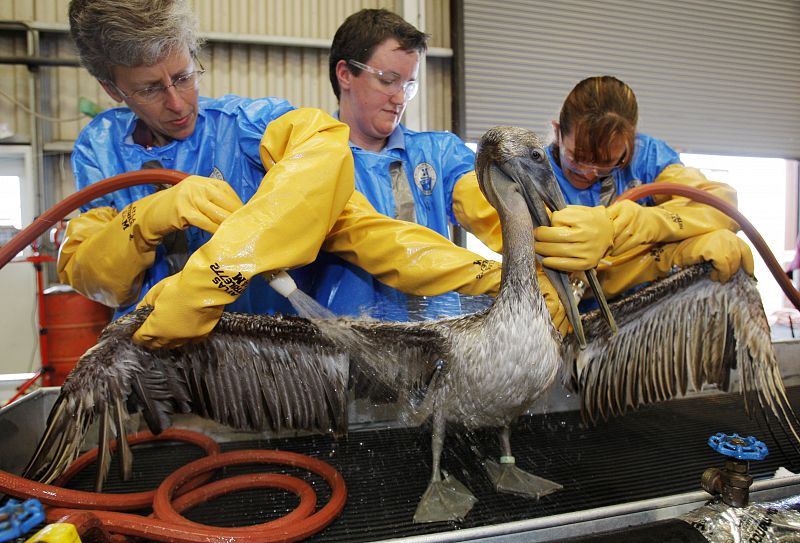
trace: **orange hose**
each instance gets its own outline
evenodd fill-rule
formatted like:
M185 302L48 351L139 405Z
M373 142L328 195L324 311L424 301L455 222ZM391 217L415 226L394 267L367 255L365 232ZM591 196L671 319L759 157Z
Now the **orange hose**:
M35 498L46 505L84 509L133 510L151 507L156 491L152 491L124 494L106 494L66 489L29 480L0 470L0 491L22 499ZM130 443L137 443L154 440L188 442L203 448L210 456L219 453L219 445L212 439L196 432L169 428L157 436L144 432L131 436ZM79 457L58 481L63 481L78 471L97 456L97 448Z
M47 522L85 523L94 528L96 518L111 533L173 543L206 543L210 541L224 541L228 543L285 543L299 541L322 530L338 517L346 503L346 488L343 478L334 468L322 461L295 453L280 451L245 450L224 453L200 459L181 468L165 479L157 489L153 505L155 518L111 511L89 511L54 508L47 511ZM257 487L283 488L298 494L301 504L288 515L274 521L247 527L225 528L200 525L182 517L178 512L210 498L232 491ZM314 514L309 514L315 507L313 491L307 483L287 476L272 474L241 476L214 482L210 485L193 490L171 503L171 496L188 482L209 471L219 467L254 463L273 463L302 468L322 476L331 488L331 498L325 506Z
M319 511L293 526L286 527L282 524L275 528L268 523L244 528L217 529L218 535L247 535L257 533L262 536L271 535L274 541L295 541L313 534L327 526L341 513L346 501L346 486L340 474L328 464L319 460L295 453L280 451L245 450L224 453L211 457L203 458L178 469L165 479L158 488L153 503L154 514L160 519L172 521L177 524L199 526L180 516L171 503L172 497L185 483L208 471L224 466L259 463L279 464L302 468L323 477L331 488L332 493L329 502ZM124 532L120 532L129 535L137 535ZM152 538L152 532L147 535Z
M280 488L294 493L299 497L300 503L297 508L290 513L273 521L257 525L263 528L275 528L305 519L313 513L316 507L316 494L313 488L304 480L294 477L280 474L268 473L261 473L236 476L213 482L198 488L181 496L171 503L177 514L182 512L219 496L236 491L255 488ZM181 517L183 523L203 527L203 525ZM184 490L183 486L180 491Z
M101 196L120 189L136 185L151 184L176 184L189 175L175 170L163 169L147 169L138 171L124 173L98 182L74 193L43 213L28 226L16 235L0 249L0 268L4 267L15 256L42 234L71 212L83 205Z
M120 542L127 536L174 543L206 543L210 541L224 541L228 543L283 542L299 541L325 528L339 516L346 502L346 486L340 474L326 462L292 452L249 450L220 453L218 444L205 435L186 430L168 429L157 436L144 432L130 436L129 443L135 444L147 441L186 441L202 447L211 455L181 467L165 479L155 491L124 494L99 494L66 489L34 482L0 471L0 491L19 498L33 497L52 507L47 510L47 522L67 522L75 525L80 535L93 531L106 540ZM230 528L207 526L192 522L180 515L182 511L220 495L249 488L278 488L290 491L299 497L300 503L292 512L276 520L253 526ZM313 488L302 479L274 473L242 475L217 481L205 486L195 487L212 475L212 471L219 467L255 463L271 463L301 468L321 476L331 488L331 498L323 508L316 512L316 495ZM98 450L94 449L77 459L58 480L63 482L97 458ZM151 506L154 512L151 518L117 511L143 509ZM172 497L180 493L180 497L172 501Z
M673 195L685 197L695 201L709 205L721 211L733 219L741 226L742 230L752 242L765 262L786 296L796 308L800 311L800 294L795 288L763 238L749 220L732 204L710 193L693 187L672 183L652 183L642 185L626 191L617 198L617 200L636 200L655 195Z

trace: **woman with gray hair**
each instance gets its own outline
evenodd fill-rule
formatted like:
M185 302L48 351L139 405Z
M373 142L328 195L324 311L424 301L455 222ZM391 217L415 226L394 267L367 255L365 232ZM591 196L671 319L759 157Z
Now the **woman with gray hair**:
M156 307L134 338L150 347L174 346L208 334L225 308L246 313L292 310L259 276L312 263L323 244L395 287L414 294L431 295L456 289L467 294L495 293L499 285L500 267L453 245L426 229L378 215L360 194L353 192L353 161L348 144L348 127L318 109L296 108L280 98L252 99L229 95L216 99L199 97L198 87L205 68L199 63L197 21L183 0L72 0L69 9L70 29L83 63L113 99L126 105L101 113L80 132L71 157L78 190L111 176L155 164L193 174L172 188L159 191L153 186L130 187L92 201L70 225L58 261L59 278L88 296L126 312L142 302ZM172 275L163 241L181 229L185 231L190 257L181 270ZM408 242L436 249L410 259Z

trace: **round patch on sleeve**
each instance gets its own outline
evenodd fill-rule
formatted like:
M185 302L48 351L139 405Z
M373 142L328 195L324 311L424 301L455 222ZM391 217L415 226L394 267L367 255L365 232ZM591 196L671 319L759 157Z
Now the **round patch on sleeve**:
M424 162L417 165L414 171L414 182L421 192L426 195L431 195L435 186L437 179L437 175L434 169L430 164Z

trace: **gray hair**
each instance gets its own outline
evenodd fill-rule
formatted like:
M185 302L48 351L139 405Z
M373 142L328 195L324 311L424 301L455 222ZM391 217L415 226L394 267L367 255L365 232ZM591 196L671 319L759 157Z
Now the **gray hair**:
M202 43L199 33L198 20L184 0L71 0L69 7L70 34L77 47L82 63L93 76L100 80L113 80L112 68L119 65L129 67L152 66L175 51L186 51L195 56Z

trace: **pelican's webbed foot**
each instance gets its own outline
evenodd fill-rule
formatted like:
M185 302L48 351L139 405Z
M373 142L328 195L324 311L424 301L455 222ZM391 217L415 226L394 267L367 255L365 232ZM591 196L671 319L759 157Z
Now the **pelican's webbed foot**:
M512 456L510 461L498 463L489 459L485 460L484 465L497 491L529 497L538 498L564 488L559 484L529 473L517 467Z
M420 500L413 519L414 523L438 522L457 520L462 520L471 509L477 500L467 488L459 481L445 474L444 480L431 482Z

